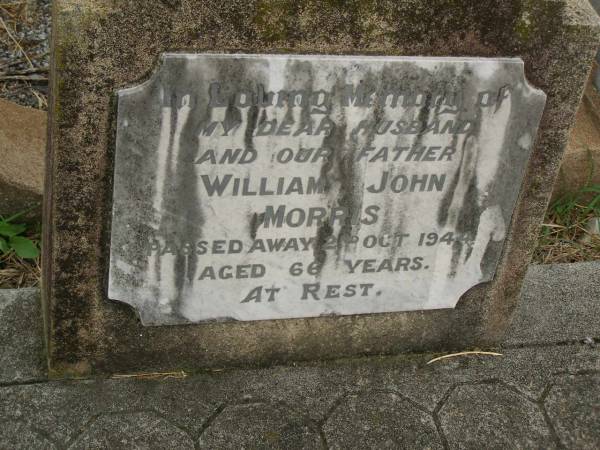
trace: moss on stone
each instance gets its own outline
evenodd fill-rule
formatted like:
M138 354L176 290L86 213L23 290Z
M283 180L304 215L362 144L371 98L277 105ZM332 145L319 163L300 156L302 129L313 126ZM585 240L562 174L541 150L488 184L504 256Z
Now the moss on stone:
M84 361L79 361L73 364L61 364L57 365L51 364L48 374L49 378L54 379L78 379L84 377L90 376L92 373L92 368L90 364Z
M521 0L520 8L520 13L513 28L514 33L517 39L522 43L527 43L542 37L548 38L547 34L552 30L556 30L560 28L560 24L564 19L564 13L565 3L552 0Z
M297 3L292 0L258 0L254 17L254 24L257 29L259 37L267 42L274 42L287 40L293 32L295 23L294 18L296 14L295 8L297 7Z

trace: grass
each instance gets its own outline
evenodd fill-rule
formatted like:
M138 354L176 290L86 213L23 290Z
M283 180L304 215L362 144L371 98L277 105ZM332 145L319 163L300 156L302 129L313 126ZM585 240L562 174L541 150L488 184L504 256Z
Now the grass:
M588 229L589 225L594 218L600 218L600 184L589 184L573 193L565 195L550 205L545 222L542 226L538 245L534 257L535 262L544 264L559 263L567 263L596 260L600 260L600 235Z
M0 218L0 288L12 288L31 287L39 284L41 272L39 258L40 236L40 225L28 225L14 222L20 217L30 211L25 211L8 218Z

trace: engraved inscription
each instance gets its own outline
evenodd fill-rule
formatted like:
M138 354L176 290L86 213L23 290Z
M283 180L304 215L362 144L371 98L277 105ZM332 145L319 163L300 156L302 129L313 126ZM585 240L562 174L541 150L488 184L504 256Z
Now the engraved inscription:
M196 323L208 320L260 320L450 308L473 286L493 279L545 102L545 94L526 83L521 59L429 58L342 56L175 54L164 54L157 72L144 84L119 91L108 298L133 305L145 325Z

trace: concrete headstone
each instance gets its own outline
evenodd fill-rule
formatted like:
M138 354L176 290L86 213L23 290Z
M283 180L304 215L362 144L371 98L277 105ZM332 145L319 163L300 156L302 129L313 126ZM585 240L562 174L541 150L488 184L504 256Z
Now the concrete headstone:
M538 235L585 82L600 39L599 19L587 0L423 0L333 1L305 0L183 0L173 1L53 0L53 49L43 248L43 298L50 375L127 372L274 364L293 361L430 350L461 350L498 344L509 324Z

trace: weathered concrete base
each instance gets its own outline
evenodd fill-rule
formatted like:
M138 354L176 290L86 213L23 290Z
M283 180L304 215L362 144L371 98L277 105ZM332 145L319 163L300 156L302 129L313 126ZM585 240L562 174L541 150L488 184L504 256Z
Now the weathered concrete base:
M9 333L1 333L0 362L21 372L0 372L0 446L18 449L45 448L195 448L341 448L509 448L597 448L600 443L600 347L592 342L600 342L598 291L599 262L590 263L532 267L524 285L521 304L501 356L477 356L455 357L427 364L435 355L427 354L358 359L255 370L218 371L189 374L183 379L176 374L76 381L41 382L36 355L41 335L25 321L14 325ZM37 291L29 290L18 297L22 310L0 308L0 324L8 322L37 307ZM14 293L0 292L7 301L0 303L14 305ZM21 345L23 351L17 355L11 348ZM577 341L584 335L588 344ZM521 330L533 330L529 337Z
M599 299L600 285L600 261L574 264L536 265L530 267L522 289L520 302L502 347L507 348L534 346L551 346L559 344L582 342L591 338L600 341L600 303ZM21 383L45 379L47 362L44 355L39 294L38 288L17 290L0 290L0 383Z

